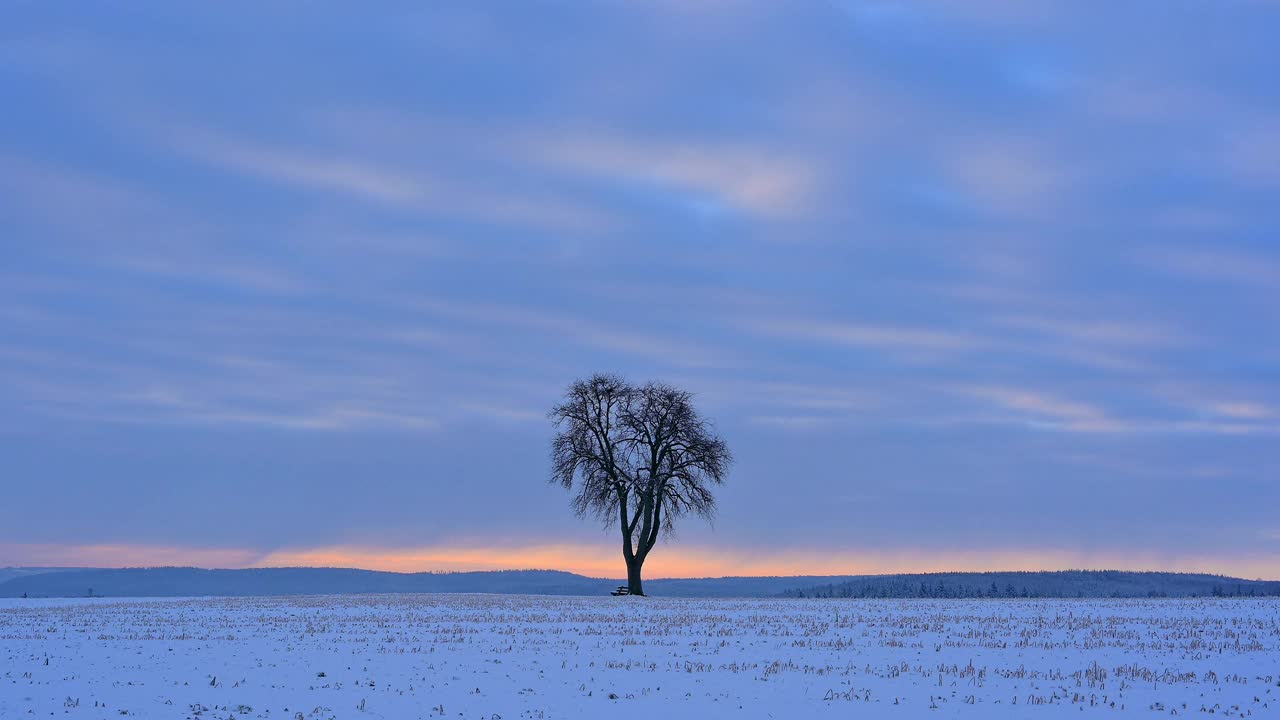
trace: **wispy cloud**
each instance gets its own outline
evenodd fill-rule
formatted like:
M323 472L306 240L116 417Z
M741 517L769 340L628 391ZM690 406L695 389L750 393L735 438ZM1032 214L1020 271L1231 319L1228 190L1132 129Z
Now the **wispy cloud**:
M1149 248L1141 256L1141 261L1149 266L1187 277L1203 280L1234 284L1250 288L1259 288L1270 291L1280 291L1280 263L1268 255L1227 248L1203 249L1179 248Z
M278 407L268 407L239 398L240 404L228 402L231 398L221 400L198 398L173 388L157 386L139 392L120 395L126 410L132 409L135 413L140 409L160 412L156 421L218 425L239 425L296 430L338 431L368 429L426 431L438 429L441 425L437 418L390 409L343 404ZM110 414L102 417L109 421Z
M535 422L541 423L546 421L547 417L545 411L524 407L471 402L463 402L460 407L465 411L483 417L508 422L528 423Z
M217 258L216 259L189 257L181 259L167 259L153 256L112 257L103 262L104 267L115 267L129 272L154 276L179 281L211 282L235 289L245 289L262 292L285 294L298 293L302 288L301 283L279 267L266 264L254 264Z
M577 133L560 137L534 137L525 141L523 151L529 157L545 165L615 183L647 183L666 186L677 192L705 194L739 211L760 216L790 216L812 207L819 191L819 172L814 162L767 145L732 144L721 141L701 141L690 138L663 140Z
M1092 404L1075 399L1062 397L1039 391L1022 388L1001 386L969 386L956 388L958 392L991 402L1004 409L1014 411L1028 424L1081 432L1113 432L1129 430L1130 425L1110 416L1105 410Z
M1231 134L1224 151L1224 167L1233 179L1252 185L1273 188L1280 187L1280 129L1276 128L1280 120L1280 114L1254 122L1254 126Z
M1259 402L1219 402L1211 405L1212 411L1219 415L1240 420L1265 420L1280 417L1276 409Z
M1042 145L1031 140L1002 137L998 139L956 139L942 151L945 172L978 208L986 212L1013 218L1042 216L1047 212L1060 210L1068 201L1071 167L1065 160L1057 157Z
M1227 427L1254 425L1260 430L1270 422L1280 418L1280 411L1275 404L1276 394L1269 388L1255 384L1251 385L1236 382L1198 383L1182 381L1157 383L1149 387L1152 395L1192 416L1194 422L1220 425Z
M833 420L830 416L808 415L757 415L748 417L748 421L755 424L775 427L790 430L803 431L830 424Z
M740 321L740 325L749 331L764 335L842 345L874 348L882 350L915 353L951 353L975 350L985 345L984 340L975 336L943 330L919 327L887 326L825 321L800 318L766 318Z
M402 168L360 157L343 158L339 153L235 139L204 131L191 131L177 134L173 145L179 152L205 163L291 187L336 194L382 206L425 214L462 217L474 221L570 230L597 230L615 224L599 207L550 195L544 191L489 185L432 172L424 168Z
M74 544L0 543L0 566L57 567L149 567L172 566L227 567L249 567L257 563L265 554L258 551L230 548L207 548L188 546L174 546L140 543L108 542L110 543Z
M1143 348L1162 348L1186 344L1187 340L1182 334L1152 322L1132 323L1113 320L1083 320L1025 314L1016 314L994 318L997 324L1010 328L1029 330L1052 336L1078 344L1082 343L1093 346L1127 346Z
M1029 388L989 385L953 386L952 391L993 403L997 407L1015 413L1006 419L1036 428L1068 432L1103 434L1187 434L1261 436L1280 434L1280 424L1261 422L1270 419L1269 409L1254 405L1217 404L1213 406L1215 417L1164 416L1150 409L1144 414L1117 414L1098 404L1080 399Z
M469 303L415 298L408 301L407 306L433 314L482 324L549 332L583 345L613 352L639 356L678 366L708 367L729 364L730 358L704 342L694 338L682 338L648 332L644 328L625 322L611 324L577 315L535 308L491 303Z

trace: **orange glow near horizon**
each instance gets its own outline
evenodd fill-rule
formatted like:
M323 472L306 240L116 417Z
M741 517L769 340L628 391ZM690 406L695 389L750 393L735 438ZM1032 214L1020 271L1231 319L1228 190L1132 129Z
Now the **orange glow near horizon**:
M966 571L1093 569L1148 570L1219 573L1245 578L1280 578L1280 559L1267 555L1225 556L1055 550L986 549L965 551L914 549L890 550L805 550L755 551L684 546L658 548L645 565L646 578L675 578L738 576L836 575ZM0 544L0 565L125 567L188 566L229 568L268 567L346 567L400 572L529 569L565 570L590 577L625 577L620 550L605 544L537 544L525 546L437 546L417 548L395 548L360 545L341 545L262 552L250 549L184 547L128 544L60 545Z

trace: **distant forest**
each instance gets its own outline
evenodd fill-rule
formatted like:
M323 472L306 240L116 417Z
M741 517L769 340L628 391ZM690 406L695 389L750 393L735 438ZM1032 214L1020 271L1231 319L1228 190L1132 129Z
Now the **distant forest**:
M335 568L287 568L214 570L172 567L104 569L44 568L0 568L0 598L268 596L388 593L486 593L548 595L607 596L620 585L620 580L585 577L565 572L538 570L443 573L401 573ZM1280 581L1253 581L1220 576L1150 572L1092 571L953 573L871 576L734 577L691 579L653 579L644 584L650 595L670 597L846 598L1040 598L1280 596Z
M1046 572L994 572L913 574L858 577L842 581L792 589L782 593L782 597L805 598L1052 598L1227 597L1280 596L1280 581L1245 580L1217 575L1151 572L1067 570Z

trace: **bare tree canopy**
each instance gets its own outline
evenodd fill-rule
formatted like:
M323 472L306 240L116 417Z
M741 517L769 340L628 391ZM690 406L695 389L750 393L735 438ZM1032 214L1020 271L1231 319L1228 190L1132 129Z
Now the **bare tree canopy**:
M600 517L607 525L616 522L622 537L630 594L643 595L640 569L662 533L672 531L676 519L692 513L710 520L715 516L715 499L711 487L722 484L733 459L727 445L693 407L691 393L658 382L636 387L617 375L599 374L570 384L563 401L548 413L558 432L552 442L552 482L576 491L570 504L579 515Z

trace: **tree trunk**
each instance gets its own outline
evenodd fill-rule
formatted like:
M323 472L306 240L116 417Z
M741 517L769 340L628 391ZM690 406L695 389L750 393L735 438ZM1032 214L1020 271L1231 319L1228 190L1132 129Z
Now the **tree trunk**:
M628 575L628 591L630 595L636 595L643 596L644 594L642 586L641 571L643 560L638 558L627 561Z

